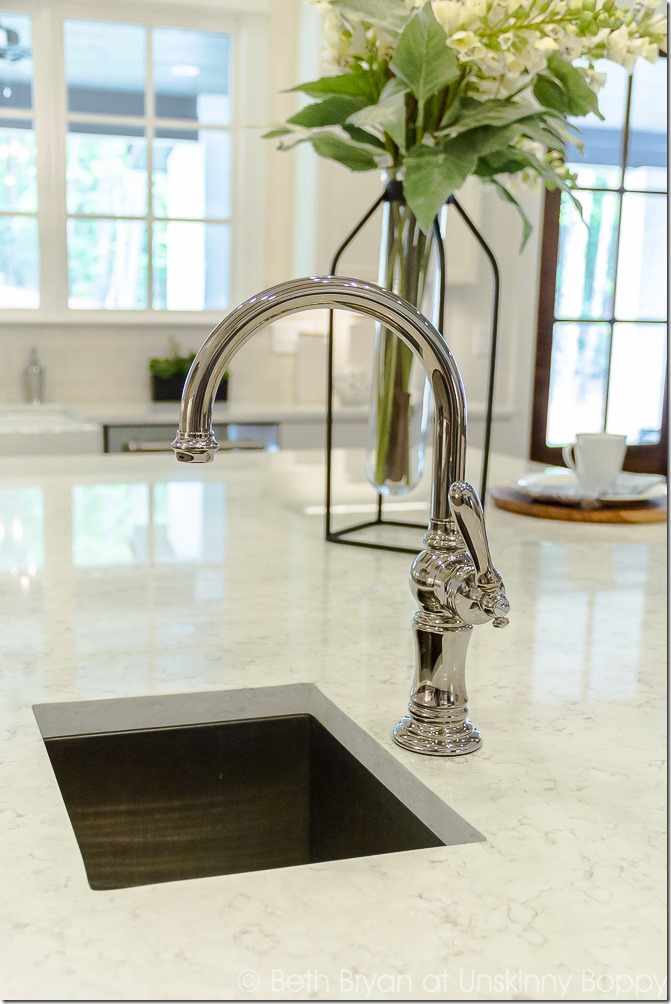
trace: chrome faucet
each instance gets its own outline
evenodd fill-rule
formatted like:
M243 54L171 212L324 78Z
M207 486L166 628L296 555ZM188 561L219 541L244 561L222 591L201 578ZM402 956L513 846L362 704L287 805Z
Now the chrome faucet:
M506 625L509 606L501 577L491 561L482 508L476 490L464 480L466 444L466 401L458 367L442 336L418 310L399 296L370 283L332 276L292 280L268 289L242 303L215 328L198 351L185 382L180 411L180 427L172 446L179 462L211 462L218 447L212 429L212 408L219 382L239 348L259 329L289 314L315 308L343 309L369 315L401 338L421 360L434 394L435 421L430 522L422 541L425 546L412 563L410 585L419 607L412 620L416 654L416 668L407 713L393 729L393 739L402 747L421 754L451 756L472 752L482 744L479 732L466 715L465 657L473 625L491 621L496 628Z

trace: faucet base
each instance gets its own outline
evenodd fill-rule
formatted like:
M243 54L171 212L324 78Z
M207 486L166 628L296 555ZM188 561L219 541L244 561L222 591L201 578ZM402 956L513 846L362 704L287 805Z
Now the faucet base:
M471 721L467 719L458 724L439 725L421 721L407 714L394 728L392 734L394 740L398 745L415 753L434 756L455 756L467 754L476 751L482 744L481 734Z

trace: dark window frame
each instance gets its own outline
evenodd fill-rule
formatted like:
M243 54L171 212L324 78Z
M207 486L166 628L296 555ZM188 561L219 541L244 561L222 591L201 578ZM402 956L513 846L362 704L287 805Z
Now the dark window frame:
M545 195L542 235L535 367L529 455L531 460L555 466L565 466L561 446L553 447L546 444L546 436L549 400L553 331L556 320L555 307L559 246L561 192L548 190ZM659 443L627 446L623 468L628 471L666 474L668 458L668 363L667 359ZM624 188L624 167L627 163L629 144L629 119L631 104L632 80L628 81L627 100L622 142L620 187L608 191L618 191L621 199L625 192L636 191ZM610 346L612 352L612 331L618 317L598 319L609 324L611 332ZM616 242L619 237L620 215Z

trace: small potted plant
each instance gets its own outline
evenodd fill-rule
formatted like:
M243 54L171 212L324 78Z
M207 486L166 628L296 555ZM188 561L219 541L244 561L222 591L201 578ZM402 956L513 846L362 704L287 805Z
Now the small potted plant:
M182 355L176 340L170 339L170 354L166 357L150 359L149 363L152 397L153 401L175 401L181 399L185 379L196 355L195 351ZM222 378L216 396L217 401L227 401L228 391L229 372L227 369Z

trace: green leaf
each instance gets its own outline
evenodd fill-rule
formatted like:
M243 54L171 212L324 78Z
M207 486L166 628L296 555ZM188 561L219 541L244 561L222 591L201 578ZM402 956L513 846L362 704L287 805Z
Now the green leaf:
M491 152L478 159L474 172L479 177L489 179L498 174L514 174L530 166L530 156L522 151L509 147L503 150Z
M573 130L558 128L543 120L530 120L520 122L520 135L533 141L540 142L548 148L557 150L563 153L568 143L572 143L581 153L584 145L577 136L573 134Z
M331 0L330 6L343 15L352 17L358 22L364 21L395 35L401 31L411 15L411 11L402 0Z
M317 135L309 136L305 139L311 143L317 154L328 159L334 160L353 171L363 171L379 169L378 164L372 153L360 146L355 145L340 137L324 133Z
M367 104L367 99L361 96L343 95L329 97L322 101L308 105L287 120L287 124L300 126L306 128L318 128L331 125L339 125L345 122L352 114Z
M377 102L379 92L376 88L373 75L364 70L357 69L344 73L320 78L316 80L297 85L289 90L289 92L300 92L315 98L345 95L365 97L367 103Z
M276 138L290 134L291 130L285 126L279 126L274 128L263 134L261 138L266 139Z
M564 178L557 174L551 166L541 161L531 153L526 154L529 162L528 166L533 170L544 180L546 187L551 189L558 188L568 196L577 210L582 218L583 216L582 207L572 190Z
M373 134L348 123L344 123L342 127L345 132L358 144L376 147L381 151L386 151L385 143L380 138Z
M582 219L582 208L571 188L563 178L555 172L551 166L538 159L535 155L530 152L509 147L505 150L492 152L478 160L474 173L478 176L494 183L494 176L500 174L512 174L524 170L529 170L541 177L548 188L557 188L566 193L578 210Z
M499 99L492 99L485 101L478 101L474 99L464 98L461 102L459 115L457 119L446 126L441 123L441 128L437 134L455 136L466 131L483 126L504 126L516 121L538 118L543 114L526 105L517 104L507 100Z
M405 97L408 91L407 87L399 80L395 78L387 83L384 88L377 104L367 106L351 115L348 121L353 124L364 127L375 128L382 133L386 133L401 150L405 151Z
M556 53L552 53L548 60L548 70L551 75L539 73L533 86L534 95L544 107L558 111L563 115L585 116L591 112L603 119L598 107L598 100L596 95L591 89L581 71L569 63Z
M513 123L504 128L489 126L484 126L476 129L470 130L459 137L459 142L464 149L471 151L477 158L486 156L495 152L508 150L515 139L517 139L521 132L522 123Z
M523 229L522 242L521 240L520 251L523 250L531 234L533 229L532 225L523 208L516 198L496 179L493 178L489 180L502 198L514 206L521 217Z
M429 232L434 219L449 196L461 186L474 169L476 162L476 155L462 144L455 142L438 149L423 145L416 146L407 153L405 161L404 193L408 204L416 216L421 228L425 233Z
M555 80L545 74L539 73L536 78L533 85L533 91L534 95L541 105L546 108L555 110L563 114L570 114L569 107L569 99L563 87Z
M455 122L461 114L463 99L457 96L447 108L445 111L436 131L436 135L441 135L440 130L445 130Z
M603 119L598 107L598 99L595 93L589 86L582 72L554 51L548 59L548 68L552 74L562 85L567 96L569 106L568 110L570 115L585 116L591 112Z
M398 40L390 66L393 71L412 91L418 100L422 104L433 94L458 78L459 74L458 60L454 51L447 46L445 32L436 19L430 1L409 20Z

